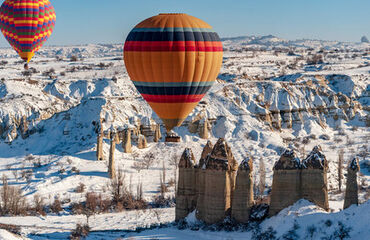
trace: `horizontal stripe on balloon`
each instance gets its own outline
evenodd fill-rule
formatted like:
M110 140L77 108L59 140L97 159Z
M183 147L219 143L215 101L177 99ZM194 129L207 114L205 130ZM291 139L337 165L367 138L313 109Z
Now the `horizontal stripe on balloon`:
M186 32L137 32L131 31L126 40L127 41L220 41L220 39L217 33L215 32L194 32L190 31Z
M142 94L143 98L148 102L157 103L195 103L199 102L203 98L205 94L197 95L171 95L173 96L165 95L156 95Z
M157 42L143 42L127 41L124 47L124 51L194 51L217 52L223 52L223 47L221 42L206 42L184 41L170 42L172 41L164 42L159 41Z
M134 32L210 32L214 30L210 28L188 28L176 27L174 28L135 28L131 31Z
M199 87L199 86L203 87L208 86L212 86L214 83L214 81L206 82L149 82L135 81L131 81L133 82L135 86L154 87Z
M140 93L140 94L161 95L197 95L206 94L207 92L211 87L212 86L207 86L201 87L203 86L197 87L153 87L135 86Z

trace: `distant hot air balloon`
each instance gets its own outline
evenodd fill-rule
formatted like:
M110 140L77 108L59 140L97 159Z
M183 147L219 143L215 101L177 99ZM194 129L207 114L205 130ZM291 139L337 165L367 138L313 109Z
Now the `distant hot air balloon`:
M0 27L1 31L10 44L18 53L22 59L28 63L37 51L41 48L43 44L51 35L55 25L56 16L54 9L49 0L5 0L0 9Z
M212 27L203 21L195 17L185 14L159 14L143 21L136 26L129 34L125 43L124 50L124 59L127 70L130 77L137 89L152 108L163 121L168 132L181 124L193 110L211 87L218 76L222 64L223 54L223 46L217 33L213 31Z

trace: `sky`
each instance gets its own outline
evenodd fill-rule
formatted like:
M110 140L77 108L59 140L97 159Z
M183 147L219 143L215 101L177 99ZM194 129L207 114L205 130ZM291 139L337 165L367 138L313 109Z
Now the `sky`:
M55 30L46 45L75 45L93 43L124 43L126 36L136 24L149 17L162 13L177 12L186 13L197 17L207 22L218 32L221 37L229 37L251 35L267 35L271 34L286 39L300 39L304 38L358 42L364 34L370 39L370 0L212 0L98 0L51 0L56 12L57 20ZM0 47L8 46L4 37L0 36Z

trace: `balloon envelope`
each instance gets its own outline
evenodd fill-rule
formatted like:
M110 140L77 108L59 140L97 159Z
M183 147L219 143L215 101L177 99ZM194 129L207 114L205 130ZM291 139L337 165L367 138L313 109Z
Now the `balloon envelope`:
M5 37L13 48L15 49L23 60L29 62L36 52L41 48L43 44L51 35L55 25L56 16L54 9L49 1L50 0L5 0L0 9L0 28Z
M163 121L168 131L175 127L180 125L188 116L211 87L216 79L221 68L223 56L223 46L217 33L213 31L212 27L203 21L187 14L160 14L140 22L130 33L125 43L124 50L124 59L127 70L130 77L137 89L152 108Z

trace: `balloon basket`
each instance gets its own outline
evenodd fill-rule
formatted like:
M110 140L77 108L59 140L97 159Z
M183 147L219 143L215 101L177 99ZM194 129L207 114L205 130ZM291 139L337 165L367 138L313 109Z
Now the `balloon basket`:
M165 142L170 143L177 143L181 142L181 137L177 136L175 137L171 136L167 136L165 139Z
M165 140L165 142L170 143L177 143L181 142L181 137L176 134L172 132L168 133L167 134Z

